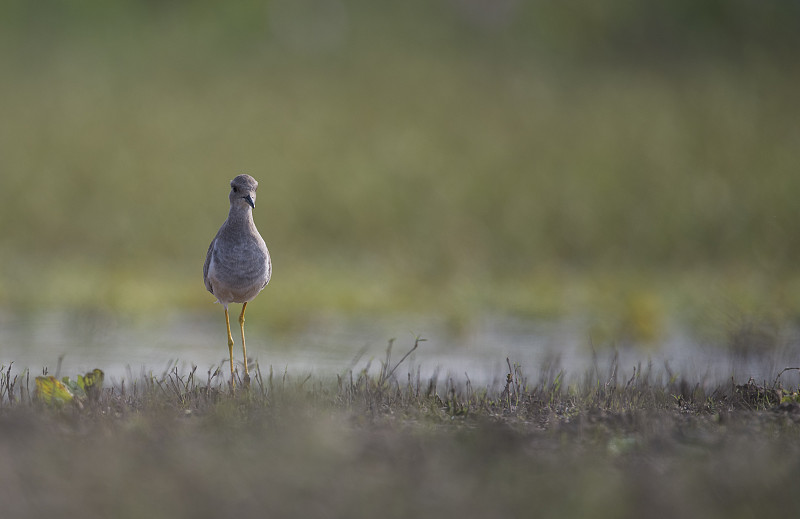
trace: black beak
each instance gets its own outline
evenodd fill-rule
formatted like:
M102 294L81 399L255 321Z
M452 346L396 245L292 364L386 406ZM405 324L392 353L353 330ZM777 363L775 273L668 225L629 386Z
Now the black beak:
M248 196L243 197L248 204L253 208L255 207L255 205L254 201L250 195L246 195Z

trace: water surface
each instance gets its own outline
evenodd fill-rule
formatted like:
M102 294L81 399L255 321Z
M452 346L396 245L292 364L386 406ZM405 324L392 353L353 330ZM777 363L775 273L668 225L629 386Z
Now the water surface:
M257 323L247 323L248 354L266 373L271 367L276 373L303 376L310 374L323 377L368 368L376 373L385 357L389 340L394 338L391 367L413 346L416 335L426 339L395 373L401 381L418 370L423 380L435 374L462 383L469 379L473 385L489 386L503 383L508 360L519 365L533 383L546 368L564 369L568 378L582 377L588 370L596 370L601 378L607 376L612 359L617 359L620 377L631 377L634 366L646 367L649 362L660 376L675 374L710 385L724 383L732 378L740 382L750 379L771 382L782 368L800 365L800 342L797 331L789 330L769 348L754 353L747 350L732 351L729 344L703 340L674 325L657 344L593 344L587 326L578 319L554 321L531 321L502 316L489 316L476 320L457 333L440 318L407 315L394 317L359 319L337 316L319 317L304 329L290 335L277 335ZM18 373L28 367L35 376L46 370L55 375L61 358L60 375L72 375L100 367L112 381L143 373L159 374L175 363L182 372L195 365L201 374L222 365L226 373L228 353L223 320L217 313L180 314L158 320L134 321L108 315L64 311L32 314L0 313L0 364ZM800 379L795 371L782 375L783 385L797 385ZM235 331L234 356L241 362L241 348Z

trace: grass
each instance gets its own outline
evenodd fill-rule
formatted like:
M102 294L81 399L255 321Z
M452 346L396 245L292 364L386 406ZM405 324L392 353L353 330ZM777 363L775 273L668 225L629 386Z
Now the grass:
M144 375L114 382L80 404L48 405L36 399L28 371L15 375L6 367L0 380L0 447L5 464L0 492L5 512L16 518L75 512L88 517L154 517L241 514L317 517L434 516L494 517L498 515L557 517L591 515L595 517L751 517L784 513L798 504L792 486L800 468L800 407L791 391L780 386L780 375L767 386L751 382L708 387L700 380L688 380L645 365L625 374L614 361L571 380L558 365L542 370L533 381L522 367L509 362L505 381L486 387L474 387L468 379L421 378L402 369L406 356L393 361L390 347L378 370L356 366L331 378L257 371L249 388L232 392L218 370L180 372L169 365L161 375Z

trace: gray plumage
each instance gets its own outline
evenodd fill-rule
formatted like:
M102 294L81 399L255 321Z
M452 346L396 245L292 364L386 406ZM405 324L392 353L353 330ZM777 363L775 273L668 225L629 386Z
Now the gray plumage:
M230 208L228 216L209 246L203 270L205 286L227 310L229 303L245 303L251 301L269 282L272 270L269 252L253 221L252 211L255 206L256 192L259 183L250 175L239 175L231 181Z

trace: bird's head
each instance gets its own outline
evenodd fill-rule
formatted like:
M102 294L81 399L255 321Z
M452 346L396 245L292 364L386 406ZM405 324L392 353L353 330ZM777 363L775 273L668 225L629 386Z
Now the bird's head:
M256 195L256 191L258 187L258 182L252 177L246 174L240 174L231 181L231 191L229 196L230 202L232 206L239 204L253 208L255 207Z

